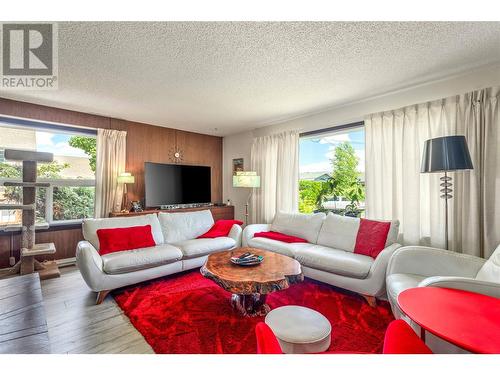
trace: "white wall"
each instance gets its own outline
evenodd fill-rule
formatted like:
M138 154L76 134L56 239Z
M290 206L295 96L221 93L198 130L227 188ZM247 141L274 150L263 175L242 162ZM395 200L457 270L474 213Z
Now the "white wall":
M250 170L250 151L253 135L251 131L245 133L241 133L229 136L223 138L223 198L225 203L229 198L235 206L235 219L244 221L244 206L250 192L250 189L244 188L232 188L232 176L233 172L232 160L238 158L244 158L244 170Z
M473 70L460 74L405 88L362 100L335 107L329 110L305 116L254 130L254 136L259 136L291 129L298 129L304 131L309 131L341 125L363 120L365 115L383 111L396 109L406 106L443 98L483 88L500 85L500 64L495 64Z
M363 120L365 115L372 113L400 108L406 106L443 98L483 88L500 85L500 63L479 68L460 74L424 83L340 106L334 107L329 110L304 116L241 133L224 137L223 156L223 193L224 199L230 198L236 207L236 217L241 219L248 193L238 191L248 189L235 189L231 187L232 163L232 158L243 157L245 170L249 170L251 138L293 129L298 129L304 132L337 126Z

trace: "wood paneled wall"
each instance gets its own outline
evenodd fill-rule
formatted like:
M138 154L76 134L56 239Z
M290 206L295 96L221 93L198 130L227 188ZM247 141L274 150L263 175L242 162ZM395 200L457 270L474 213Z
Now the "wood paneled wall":
M40 260L50 260L71 258L75 256L76 245L83 237L81 228L73 228L71 229L64 229L51 231L47 231L36 233L36 243L42 243L53 242L55 245L57 250L56 254L36 258ZM9 260L11 244L11 233L3 233L0 236L0 268L9 267ZM15 260L19 260L21 239L20 234L13 234L12 238Z
M0 114L4 115L92 128L107 128L127 131L127 145L126 170L135 176L135 184L128 186L130 200L144 200L144 162L174 163L173 152L176 148L182 153L182 164L211 166L212 175L212 202L222 202L222 138L140 123L51 107L16 101L0 98ZM37 242L55 242L57 250L56 259L73 257L76 244L82 237L80 229L70 229L45 232L37 234ZM0 268L8 266L8 259L10 248L10 235L0 235ZM19 246L17 239L14 243L14 249L18 250Z
M212 202L222 202L222 138L172 129L153 126L147 126L143 124L122 120L111 119L110 128L127 131L127 163L126 170L135 176L136 180L135 184L129 186L129 200L142 200L144 196L144 161L163 163L175 163L173 155L175 150L180 150L182 157L182 164L210 166L211 170Z

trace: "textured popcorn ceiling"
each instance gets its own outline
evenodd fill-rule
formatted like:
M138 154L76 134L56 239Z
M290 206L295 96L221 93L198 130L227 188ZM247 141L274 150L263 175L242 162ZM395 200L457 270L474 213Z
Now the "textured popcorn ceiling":
M353 22L231 23L180 22L156 23L59 23L59 91L0 91L0 96L37 103L210 134L226 135L341 104L463 71L500 60L500 22L490 23Z

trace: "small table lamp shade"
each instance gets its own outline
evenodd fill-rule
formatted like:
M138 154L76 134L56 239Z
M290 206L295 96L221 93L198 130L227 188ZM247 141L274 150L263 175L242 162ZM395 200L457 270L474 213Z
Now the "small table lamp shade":
M260 186L260 176L256 176L256 172L237 172L237 174L233 176L233 187L255 188L259 188Z
M425 142L424 147L421 169L421 173L425 173L440 172L460 170L473 169L473 166L465 137L466 136L449 136L430 139Z
M124 172L126 173L122 173L118 176L117 181L119 183L123 183L125 184L130 183L134 183L135 181L135 180L134 176L130 173Z
M128 208L129 204L128 199L128 193L127 184L131 184L135 183L135 179L134 176L127 172L125 172L120 174L117 178L117 182L120 184L123 184L123 188L122 208L123 206L122 212L128 212Z

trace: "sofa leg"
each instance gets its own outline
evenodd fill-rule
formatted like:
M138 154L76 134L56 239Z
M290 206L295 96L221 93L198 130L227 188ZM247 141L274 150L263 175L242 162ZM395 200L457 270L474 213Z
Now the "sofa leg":
M378 306L377 305L376 297L367 295L362 295L369 305L369 306L374 307Z
M112 291L110 290L102 290L104 291L99 291L97 295L96 304L97 305L101 304L109 293Z

